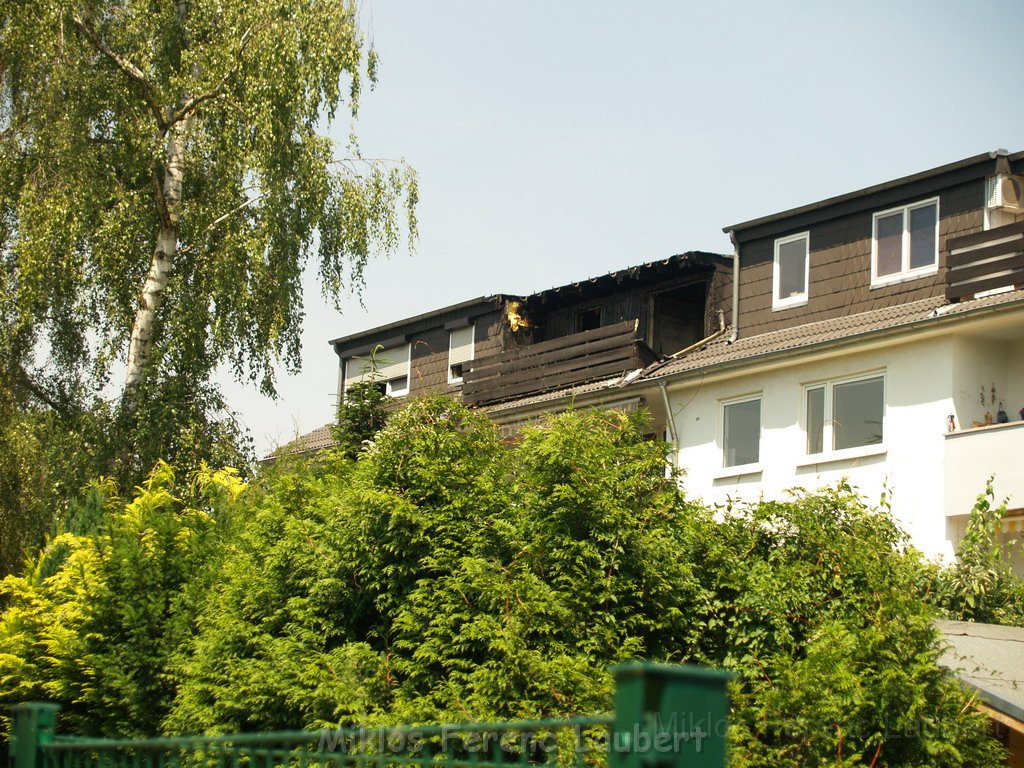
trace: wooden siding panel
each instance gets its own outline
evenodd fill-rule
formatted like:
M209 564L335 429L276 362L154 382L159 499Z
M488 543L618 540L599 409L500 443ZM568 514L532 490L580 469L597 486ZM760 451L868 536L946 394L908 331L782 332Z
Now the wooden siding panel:
M621 323L513 350L494 356L473 361L465 374L464 399L471 403L495 402L538 392L547 391L642 367L655 358L635 336L636 320Z

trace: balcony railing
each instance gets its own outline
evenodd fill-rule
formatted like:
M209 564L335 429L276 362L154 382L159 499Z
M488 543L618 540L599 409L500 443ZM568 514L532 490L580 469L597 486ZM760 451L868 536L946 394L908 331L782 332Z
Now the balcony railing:
M946 294L947 300L954 301L969 298L980 292L1024 284L1024 223L1016 223L973 234L950 239Z
M1020 458L1024 453L1024 420L969 429L945 435L945 510L947 516L965 515L970 512L978 495L984 492L988 478L992 476L997 504L1008 496L1010 509L1024 508L1024 474L1020 469Z
M629 321L521 347L469 362L464 372L463 399L470 404L488 404L559 389L620 374L646 366L658 358L637 336L637 321Z

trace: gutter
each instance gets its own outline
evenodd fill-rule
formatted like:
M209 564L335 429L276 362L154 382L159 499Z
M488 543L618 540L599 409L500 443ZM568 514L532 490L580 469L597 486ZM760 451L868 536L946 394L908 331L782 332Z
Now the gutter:
M638 369L631 377L627 377L620 386L623 386L635 380L643 380L664 366L684 356L690 352L700 348L721 337L729 330L725 325L723 312L718 309L719 321L719 329L708 336L664 358L651 364L643 369Z
M735 230L729 230L728 233L734 248L733 259L732 286L732 298L731 319L732 331L727 343L732 344L737 340L738 336L739 281L740 263L739 243Z
M673 454L678 451L679 445L674 424L674 420L667 391L666 383L662 380L659 385L666 413L665 423L671 442Z
M700 348L722 336L727 330L724 320L724 313L718 309L719 321L719 330L699 341L690 345L685 348L670 355L664 362L677 359L696 349Z

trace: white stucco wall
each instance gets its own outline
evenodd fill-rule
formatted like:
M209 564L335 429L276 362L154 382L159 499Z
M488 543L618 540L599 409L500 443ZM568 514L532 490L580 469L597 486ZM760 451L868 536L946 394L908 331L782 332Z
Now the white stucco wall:
M1001 401L1013 417L1017 418L1016 409L1009 400L1008 356L1002 344L990 339L962 336L955 339L956 365L954 369L954 402L961 429L970 429L974 422L983 422L986 411L995 417ZM993 404L991 393L994 386L997 400Z
M863 352L806 357L770 371L668 387L678 445L678 464L686 473L684 487L689 495L713 504L725 503L730 497L748 500L783 497L787 489L798 487L813 489L832 484L846 476L870 503L876 503L886 487L896 516L917 547L930 556L952 557L954 525L947 520L944 508L944 470L946 417L956 411L954 403L954 375L957 347L953 337L944 336ZM805 384L867 373L885 371L884 445L867 447L858 456L809 464L803 422ZM722 466L722 401L757 393L761 395L762 425L759 468L739 476ZM971 376L959 382L965 393L979 387Z

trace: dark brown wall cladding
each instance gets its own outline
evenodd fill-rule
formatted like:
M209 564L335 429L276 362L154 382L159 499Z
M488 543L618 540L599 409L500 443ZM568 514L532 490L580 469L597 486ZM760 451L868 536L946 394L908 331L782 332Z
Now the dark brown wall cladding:
M732 321L732 270L728 268L719 268L712 277L709 290L709 298L707 306L707 316L705 322L705 329L708 335L719 328L718 311L722 311L726 323L731 325Z
M600 326L604 327L628 320L640 319L640 336L644 335L646 329L647 313L647 297L651 291L650 285L607 294L605 296L563 306L546 313L540 321L544 339L560 338L581 331L577 326L577 314L582 311L594 308L600 308Z
M442 327L435 327L415 334L410 338L411 348L411 371L410 396L432 393L442 393L459 394L461 386L448 384L448 374L450 331ZM492 312L474 319L475 330L474 357L479 358L500 351L504 322L504 312Z
M936 274L870 289L872 218L875 212L900 205L916 202L915 198L810 225L810 257L808 304L774 311L772 307L774 239L807 230L779 228L776 234L743 244L741 248L739 330L741 335L750 336L800 324L828 319L942 295L945 287L949 238L980 231L983 226L984 180L979 180L941 191L939 195L939 269Z

